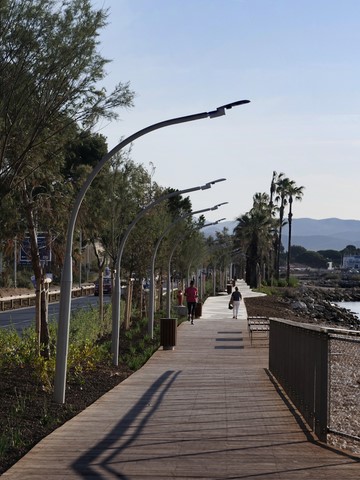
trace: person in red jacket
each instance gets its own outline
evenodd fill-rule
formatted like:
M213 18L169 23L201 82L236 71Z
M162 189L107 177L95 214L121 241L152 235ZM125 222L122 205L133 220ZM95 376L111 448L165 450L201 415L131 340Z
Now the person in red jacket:
M195 323L193 322L195 314L195 310L198 296L198 291L196 287L194 285L194 281L190 281L190 286L185 289L185 294L187 302L188 314L188 318L189 322L191 319L191 324Z

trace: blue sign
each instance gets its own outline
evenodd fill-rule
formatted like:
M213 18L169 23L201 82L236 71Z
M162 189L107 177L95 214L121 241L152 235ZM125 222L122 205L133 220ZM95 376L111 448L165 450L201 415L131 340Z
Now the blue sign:
M51 250L48 246L47 241L47 237L43 234L39 234L37 238L38 246L39 250L40 260L41 261L46 263L51 261ZM20 250L20 265L31 265L31 256L30 241L30 237L25 237L22 243Z

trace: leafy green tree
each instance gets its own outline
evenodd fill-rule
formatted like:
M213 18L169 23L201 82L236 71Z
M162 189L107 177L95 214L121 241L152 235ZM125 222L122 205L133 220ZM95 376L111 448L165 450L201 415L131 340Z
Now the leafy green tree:
M355 255L359 254L360 250L360 249L353 245L348 245L340 252L344 255Z
M110 119L116 118L115 108L131 105L133 95L128 84L119 83L109 95L99 84L105 76L105 67L108 61L98 53L98 33L106 24L106 11L93 9L90 0L32 0L8 0L0 4L0 146L0 199L18 186L36 170L51 162L68 140L69 131L75 123L86 129L91 128L101 116Z
M120 240L130 224L139 211L146 203L149 197L150 179L149 174L142 165L135 165L126 152L116 155L111 164L111 169L94 181L85 200L85 205L81 214L82 224L88 236L99 243L110 261L110 266L112 270L116 262Z
M216 286L214 283L214 290L223 290L230 274L228 267L231 265L234 246L233 245L233 237L229 232L228 228L225 227L220 231L215 232L215 237L210 236L206 240L207 251L206 260L208 269L211 269L213 277L213 284L215 280ZM216 275L219 270L220 276Z
M338 251L334 250L319 250L318 253L324 257L327 261L332 262L333 262L334 266L341 266L342 262L342 253Z
M22 209L31 241L32 264L37 284L37 292L43 291L42 285L44 274L40 260L37 242L37 230L43 228L38 219L39 212L47 208L48 218L53 218L52 200L54 187L65 202L61 169L64 159L64 148L76 131L75 126L79 125L81 129L90 130L100 118L113 119L117 117L116 108L130 106L134 95L127 84L119 83L109 95L100 85L105 76L105 67L108 61L98 52L98 33L106 24L107 11L93 9L90 0L32 0L8 0L0 3L0 200L16 190L21 200ZM45 346L44 356L48 356L47 315L42 311L40 340Z
M125 246L123 258L123 266L128 275L135 273L137 277L144 276L148 273L152 251L157 239L158 234L169 219L168 205L164 202L149 210L146 214L136 225L132 230ZM147 171L147 179L140 175L138 186L135 190L135 203L133 213L124 225L121 234L121 239L131 222L138 214L142 210L150 204L157 198L162 196L163 189L155 183L151 181L151 175Z
M76 127L69 141L64 148L64 160L61 172L64 177L65 181L71 183L76 192L80 189L85 178L88 174L96 165L108 151L106 139L103 135ZM109 171L110 165L104 167L100 174L104 171Z
M18 206L21 201L18 194L16 195L9 196L1 203L0 214L0 254L2 257L2 272L1 282L2 286L8 287L12 285L11 279L13 270L15 238L19 247L21 246L24 237L24 233L26 226L19 210Z
M292 245L294 246L291 246L291 256L296 263L298 258L298 257L307 251L305 247L296 245Z
M302 263L300 264L306 265L312 268L327 268L327 260L321 255L317 252L311 251L306 251L298 256L297 258L297 262Z
M178 217L191 213L192 205L189 197L184 197L180 195L176 195L168 199L167 203L170 215L174 221ZM169 194L177 190L170 188L164 190L163 194ZM191 217L188 217L188 223L191 223L192 221Z
M199 233L194 230L204 224L204 217L202 216L198 219L194 218L190 198L177 195L167 200L163 205L164 213L160 213L157 207L156 214L165 221L158 220L158 224L156 236L156 245L166 231L166 235L162 238L155 260L156 276L158 280L157 286L160 293L158 305L161 310L163 297L161 290L164 278L164 272L168 273L168 259L174 243L177 239L182 237L188 231L193 231L192 242L195 237L200 238ZM199 241L199 245L195 249L198 254L197 256L194 250L190 255L195 255L197 260L199 260L200 252L199 247L203 243ZM176 190L169 188L163 191L162 195L172 193ZM201 259L204 257L201 254ZM189 260L193 263L192 259Z
M203 234L197 230L194 230L191 236L187 237L181 245L180 256L178 259L178 269L181 273L181 277L186 279L187 284L193 276L196 277L197 268L201 268L207 257L207 249L205 240ZM197 285L197 278L195 278L195 282Z

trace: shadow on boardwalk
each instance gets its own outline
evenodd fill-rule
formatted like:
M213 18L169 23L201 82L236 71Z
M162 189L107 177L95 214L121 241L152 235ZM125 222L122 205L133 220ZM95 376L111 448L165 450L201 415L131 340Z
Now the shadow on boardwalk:
M234 320L227 307L228 295L208 298L203 307L203 316L192 325L186 321L178 329L178 342L175 351L158 350L144 367L105 395L79 415L65 424L42 441L20 461L4 474L4 478L47 479L73 478L86 479L247 479L360 479L360 459L329 447L316 441L307 429L300 416L272 380L268 370L268 351L266 338L259 338L250 345L246 323L246 312L242 302L239 320ZM244 297L253 294L244 283L238 282Z

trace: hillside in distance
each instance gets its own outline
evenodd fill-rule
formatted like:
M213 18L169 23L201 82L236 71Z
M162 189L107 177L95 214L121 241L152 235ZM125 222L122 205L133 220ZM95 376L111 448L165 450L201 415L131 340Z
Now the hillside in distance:
M302 218L297 219L293 219L292 228L292 245L302 246L308 250L316 251L329 249L338 251L343 249L348 245L353 245L360 248L360 220L347 220L335 218L320 219ZM214 236L216 231L222 231L224 227L228 229L231 235L233 230L237 224L236 220L232 222L228 221L206 228L203 231L206 236ZM282 243L287 251L288 233L288 226L283 227L282 239Z
M318 220L307 218L293 219L292 240L292 245L299 245L304 247L308 250L316 251L329 249L338 250L342 250L348 245L353 245L360 248L360 220L346 220L335 218L331 218ZM285 226L283 244L286 247L288 239L288 226Z

